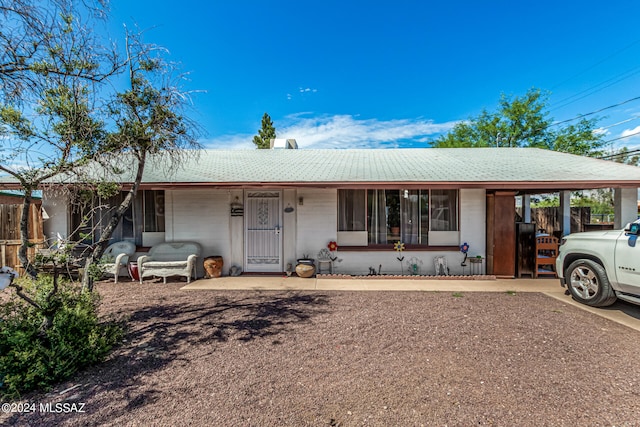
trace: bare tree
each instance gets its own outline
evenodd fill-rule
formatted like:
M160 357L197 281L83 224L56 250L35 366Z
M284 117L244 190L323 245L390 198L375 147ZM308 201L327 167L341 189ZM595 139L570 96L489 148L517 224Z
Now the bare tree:
M127 186L128 193L123 202L113 210L113 215L87 260L83 284L85 289L93 290L93 272L114 230L137 194L148 156L166 156L170 163L178 164L183 156L195 152L183 149L199 147L196 141L197 128L183 113L189 105L189 93L180 90L183 75L174 79L174 66L162 60L163 49L142 42L141 33L127 33L123 58L119 56L115 47L107 47L94 37L91 23L105 14L104 3L100 0L77 3L70 0L50 0L44 5L37 0L0 1L0 138L8 142L0 149L0 170L14 177L24 191L24 206L21 230L20 260L31 276L35 276L37 271L27 257L28 237L28 212L34 190L50 184L55 186L63 181L89 187L98 191L120 189L112 179L123 161L129 161L137 176ZM117 85L105 85L122 72L128 72L129 87L111 97L105 95ZM99 169L105 171L105 178L97 179L93 173Z
M182 76L172 78L175 65L166 63L162 58L163 49L143 42L141 33L128 33L126 40L126 51L129 82L129 87L125 92L119 93L110 105L110 117L114 118L116 131L108 135L105 153L101 159L102 166L109 172L109 165L118 164L125 158L131 161L132 169L136 171L135 177L123 201L115 209L92 252L86 260L82 287L92 291L95 277L92 273L101 257L114 231L137 194L149 156L161 156L170 165L179 165L185 156L196 155L196 151L188 149L200 148L197 142L198 126L185 115L185 110L190 104L189 94L181 89Z
M81 8L71 1L53 0L45 4L36 0L0 0L0 138L4 139L0 152L0 170L14 177L24 192L24 207L21 222L21 245L19 259L29 274L35 277L36 271L27 258L28 236L28 214L34 191L49 179L64 173L70 173L96 155L103 145L106 135L103 124L97 113L98 87L123 67L114 49L105 48L94 38L90 23L99 9Z

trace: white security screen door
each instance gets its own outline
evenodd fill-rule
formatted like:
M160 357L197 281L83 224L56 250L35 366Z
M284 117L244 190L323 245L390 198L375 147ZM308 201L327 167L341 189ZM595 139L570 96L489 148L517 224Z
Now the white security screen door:
M281 191L247 191L245 198L245 272L283 272L282 261L281 206Z

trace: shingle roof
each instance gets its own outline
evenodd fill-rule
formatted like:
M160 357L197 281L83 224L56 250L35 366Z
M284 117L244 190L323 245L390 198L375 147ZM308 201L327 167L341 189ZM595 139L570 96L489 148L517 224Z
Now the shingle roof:
M533 183L548 184L605 181L640 186L640 168L597 159L533 148L452 148L448 149L373 149L225 150L203 150L198 159L192 159L173 175L168 176L157 168L145 170L144 183L273 183L324 184L393 183Z
M608 186L640 187L640 168L597 159L532 148L446 148L442 149L314 149L280 150L200 150L188 157L182 166L172 172L162 159L155 158L146 165L142 184L155 186L202 185L233 186L247 185L334 186L389 185L401 183L405 185L450 185L462 187L508 188L592 188ZM117 180L121 182L133 182L135 169L128 168Z

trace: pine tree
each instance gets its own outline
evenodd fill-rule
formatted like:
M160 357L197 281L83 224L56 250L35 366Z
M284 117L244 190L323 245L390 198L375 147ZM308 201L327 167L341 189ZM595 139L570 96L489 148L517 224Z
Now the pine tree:
M258 132L258 135L254 136L253 142L258 149L270 149L270 140L276 138L276 130L271 119L269 115L265 112L262 118L261 127Z

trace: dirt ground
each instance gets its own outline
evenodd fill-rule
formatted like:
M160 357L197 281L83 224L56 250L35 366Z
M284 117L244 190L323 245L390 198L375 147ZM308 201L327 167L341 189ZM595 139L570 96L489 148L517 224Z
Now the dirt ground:
M493 425L502 426L640 426L640 371L638 367L640 333L542 294L419 292L329 292L181 291L184 281L165 284L148 282L140 284L100 282L98 289L103 296L103 314L129 317L127 341L103 364L89 369L47 393L28 395L12 409L32 412L0 414L0 425L41 426L418 426L422 425L449 426Z

